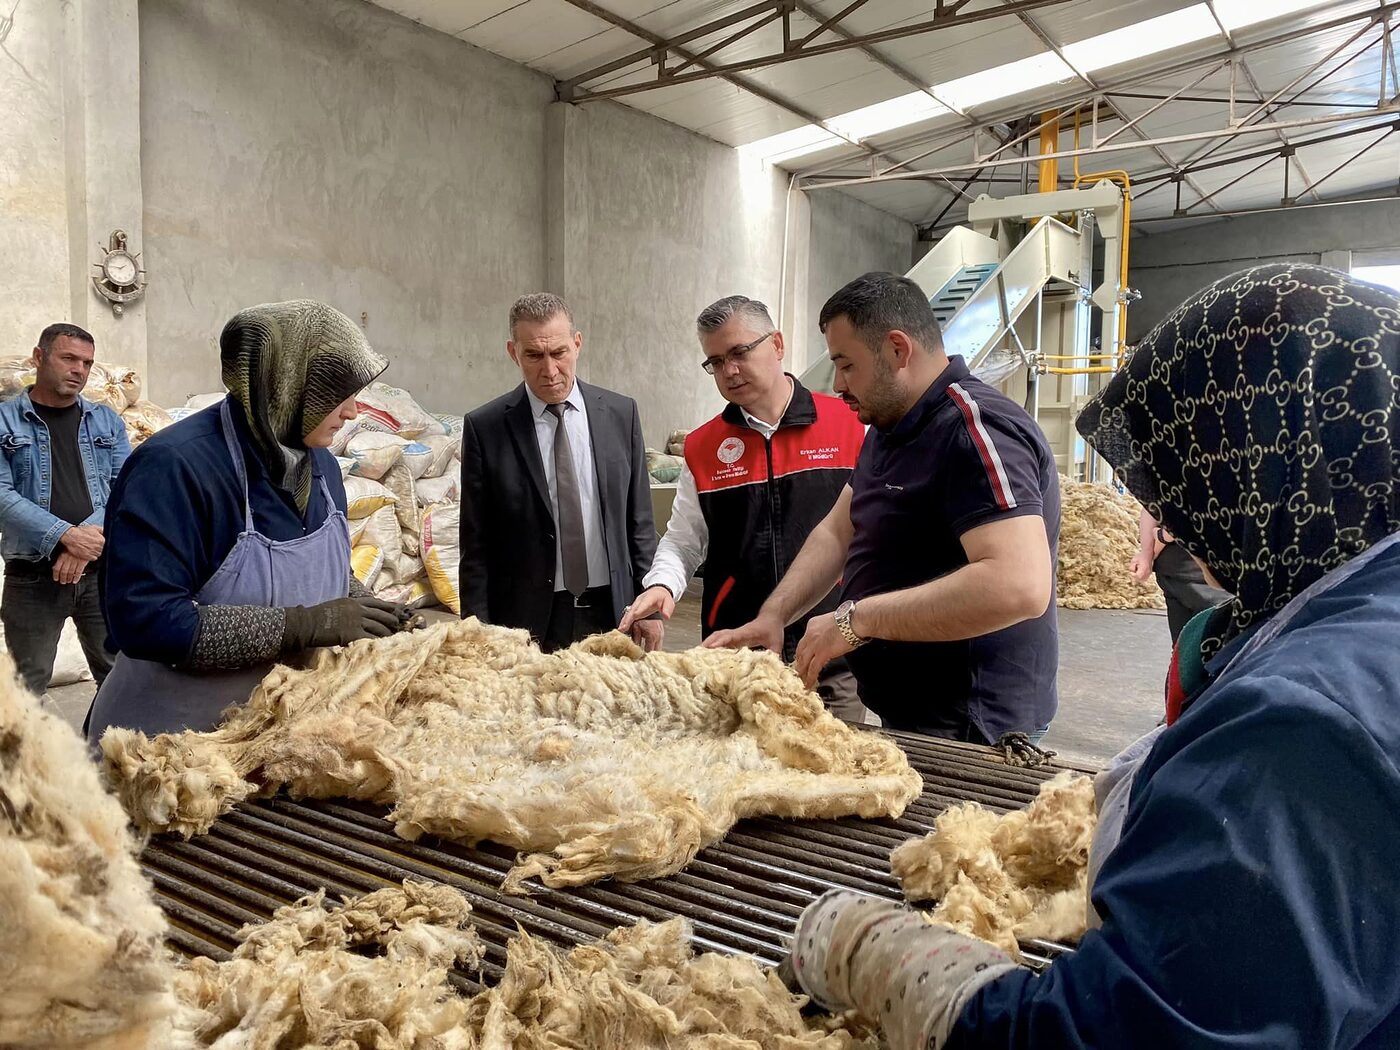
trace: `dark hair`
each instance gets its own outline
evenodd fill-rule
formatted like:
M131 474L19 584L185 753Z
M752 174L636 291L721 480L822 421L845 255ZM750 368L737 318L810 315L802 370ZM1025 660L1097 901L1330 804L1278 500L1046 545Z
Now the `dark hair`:
M48 326L41 332L36 346L45 356L51 351L56 340L60 337L67 337L88 343L95 346L95 341L93 336L81 327L68 323L56 323Z
M903 331L919 343L925 351L932 352L942 349L941 331L926 295L913 280L888 272L869 272L848 283L827 300L819 314L819 328L824 333L832 320L844 316L870 349L876 349L891 330Z
M731 295L716 301L704 309L697 318L696 324L698 333L703 335L716 331L734 317L740 316L766 331L772 331L776 328L766 305L760 301L741 295Z

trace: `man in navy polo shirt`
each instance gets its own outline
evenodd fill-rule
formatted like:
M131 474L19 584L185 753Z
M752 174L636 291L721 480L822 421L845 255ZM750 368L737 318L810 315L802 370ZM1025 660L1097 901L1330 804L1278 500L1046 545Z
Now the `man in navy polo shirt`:
M849 485L807 542L774 592L751 623L707 638L707 646L754 646L780 651L784 627L805 615L839 580L843 601L835 612L810 618L794 664L809 687L828 661L847 654L864 703L891 728L989 744L1008 732L1025 732L1038 739L1055 713L1058 639L1054 597L1060 502L1054 457L1038 425L1013 401L971 376L961 356L947 357L933 312L918 284L890 273L869 273L846 285L826 302L819 319L835 369L835 389L871 428Z

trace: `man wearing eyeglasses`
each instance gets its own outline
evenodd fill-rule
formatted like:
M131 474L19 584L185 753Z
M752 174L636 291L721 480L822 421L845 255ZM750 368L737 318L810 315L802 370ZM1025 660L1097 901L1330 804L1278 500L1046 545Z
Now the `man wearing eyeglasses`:
M785 344L764 303L738 295L723 298L705 309L696 320L705 369L729 404L724 411L688 435L672 515L640 594L619 623L624 632L645 617L657 614L669 619L699 564L706 564L701 617L702 634L736 627L752 619L789 567L809 534L831 509L849 479L861 449L865 429L854 412L836 398L810 392L783 369ZM855 680L842 660L828 665L816 688L836 716L859 722L867 713L856 695ZM791 662L801 635L800 623L784 635L781 657ZM835 608L835 590L817 607L825 612Z
M869 273L847 284L827 301L818 317L835 370L834 388L871 428L850 483L751 623L708 637L706 646L769 647L794 623L806 623L794 667L810 685L829 661L846 657L860 683L860 696L888 728L982 744L1001 742L1008 734L1027 735L1034 744L1045 733L1057 709L1058 630L1054 586L1061 510L1055 458L1043 433L1022 406L973 376L960 355L949 356L925 293L913 280L890 273ZM844 598L835 612L807 616L837 583Z

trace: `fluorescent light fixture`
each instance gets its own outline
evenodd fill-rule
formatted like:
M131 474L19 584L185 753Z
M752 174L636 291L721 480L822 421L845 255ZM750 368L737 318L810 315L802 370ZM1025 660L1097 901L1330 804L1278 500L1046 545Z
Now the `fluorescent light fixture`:
M840 137L815 124L809 124L737 147L741 155L776 165L785 161L821 151L844 142Z
M1304 10L1323 6L1329 0L1215 0L1215 10L1225 28L1229 31L1276 19Z
M1202 3L1164 15L1152 18L1063 47L1064 58L1077 70L1088 72L1125 63L1212 37L1220 38L1220 29L1206 4ZM1261 7L1276 0L1262 0Z
M826 123L849 138L860 140L878 134L952 112L924 91L916 91L831 118Z
M1077 74L1055 54L1047 51L1027 58L985 70L933 87L933 91L950 105L964 111L998 99L1016 95L1062 81L1078 79Z

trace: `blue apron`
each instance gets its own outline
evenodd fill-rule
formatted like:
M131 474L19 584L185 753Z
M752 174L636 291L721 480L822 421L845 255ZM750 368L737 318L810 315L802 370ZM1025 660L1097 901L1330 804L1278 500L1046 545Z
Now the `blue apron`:
M323 476L319 481L328 516L316 531L289 541L275 541L256 532L249 498L245 460L225 401L221 414L222 431L244 496L246 524L228 555L194 598L198 605L233 605L274 607L311 606L348 595L350 572L349 532L345 515L336 506ZM93 702L86 729L88 742L95 745L109 725L137 729L150 735L188 730L205 731L220 725L225 708L245 702L273 665L268 663L234 671L187 673L161 663L132 659L121 653Z

